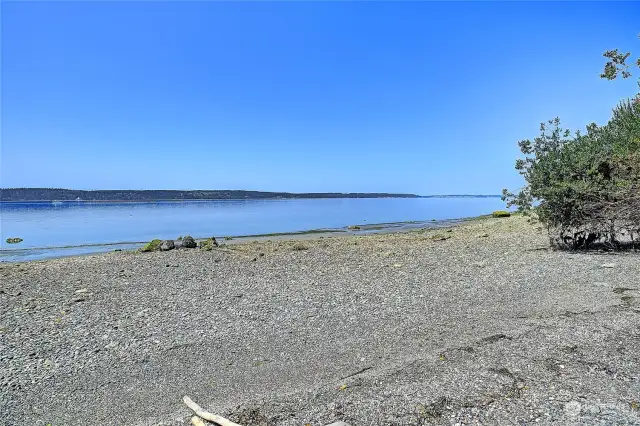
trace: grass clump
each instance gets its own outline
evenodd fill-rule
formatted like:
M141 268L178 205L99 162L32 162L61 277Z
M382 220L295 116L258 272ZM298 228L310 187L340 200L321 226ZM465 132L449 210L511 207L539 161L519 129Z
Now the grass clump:
M153 239L153 240L144 245L140 250L142 252L150 252L159 250L159 248L162 242L160 239Z
M361 228L360 226L356 225L355 225L348 226L348 229L351 230L360 230Z
M495 211L492 213L492 217L495 218L503 218L510 217L511 215L511 213L507 211L499 210L500 211Z

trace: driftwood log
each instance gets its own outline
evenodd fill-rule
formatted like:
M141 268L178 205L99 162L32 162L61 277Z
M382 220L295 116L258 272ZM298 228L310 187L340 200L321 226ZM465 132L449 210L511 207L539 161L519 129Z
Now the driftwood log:
M221 426L242 426L223 417L208 412L204 410L197 404L187 396L184 396L183 401L190 409L194 411L196 415L203 419L217 424ZM195 415L192 419L192 424L195 426L200 426L204 423L194 423Z

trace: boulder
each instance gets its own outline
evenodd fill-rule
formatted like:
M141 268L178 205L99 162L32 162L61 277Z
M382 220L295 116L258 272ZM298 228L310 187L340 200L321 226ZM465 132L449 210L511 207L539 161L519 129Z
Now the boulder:
M182 247L187 248L196 248L197 246L197 244L193 237L189 236L185 236L182 241Z
M162 241L158 239L154 239L148 243L139 250L142 252L150 252L158 250Z
M164 240L160 245L160 250L163 251L167 251L171 250L175 248L175 245L173 240Z

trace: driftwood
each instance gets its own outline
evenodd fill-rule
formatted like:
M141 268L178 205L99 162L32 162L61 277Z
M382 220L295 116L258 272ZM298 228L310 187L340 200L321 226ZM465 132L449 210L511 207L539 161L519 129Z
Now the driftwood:
M197 404L187 396L184 396L183 401L189 408L195 412L195 414L203 419L213 422L221 426L242 426L240 425L220 416L210 413L204 410ZM193 421L192 417L192 424L196 426L201 426Z

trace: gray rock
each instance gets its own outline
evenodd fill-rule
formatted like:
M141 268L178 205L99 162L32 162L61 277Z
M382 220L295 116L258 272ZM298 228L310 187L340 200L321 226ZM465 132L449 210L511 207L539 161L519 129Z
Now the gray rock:
M163 240L160 246L160 250L163 251L167 251L171 250L175 248L175 245L173 240Z
M580 403L577 401L569 401L564 407L565 414L569 417L576 417L580 415L582 407Z
M187 248L196 248L197 246L197 244L195 240L190 236L187 236L183 238L182 243L182 247Z

